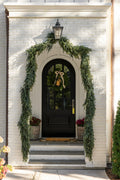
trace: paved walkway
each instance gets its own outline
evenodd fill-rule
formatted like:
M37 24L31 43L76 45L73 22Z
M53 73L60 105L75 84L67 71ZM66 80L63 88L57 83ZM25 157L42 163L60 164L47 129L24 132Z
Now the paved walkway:
M28 170L17 169L13 171L15 172L9 173L8 173L6 178L3 180L107 180L109 179L106 174L104 170L42 170L38 171Z

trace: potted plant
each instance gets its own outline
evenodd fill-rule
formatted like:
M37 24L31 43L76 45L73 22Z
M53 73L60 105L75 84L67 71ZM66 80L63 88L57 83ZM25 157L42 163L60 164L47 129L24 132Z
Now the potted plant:
M77 127L77 134L78 140L83 140L84 130L84 117L83 119L79 119L76 121Z
M41 120L39 118L33 117L32 117L30 121L30 139L34 140L39 138L40 130L40 124Z
M6 163L4 159L4 158L1 157L1 153L9 153L10 152L10 148L9 147L4 145L4 146L0 148L0 180L1 180L6 177L6 175L8 171L12 171L13 169L13 167L11 165L7 164ZM3 143L3 139L0 135L0 143Z

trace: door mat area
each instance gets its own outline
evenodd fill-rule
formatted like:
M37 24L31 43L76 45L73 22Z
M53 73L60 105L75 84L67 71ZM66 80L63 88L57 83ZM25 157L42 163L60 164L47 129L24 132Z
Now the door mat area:
M81 141L77 139L73 138L75 139L71 138L67 139L69 138L42 138L38 140L32 140L30 141L31 145L73 145L78 144L76 145L80 144L78 145L83 145L83 141Z
M54 142L53 141L57 142L61 141L59 142L74 142L79 141L77 139L73 138L43 138L39 140L42 141L50 141Z

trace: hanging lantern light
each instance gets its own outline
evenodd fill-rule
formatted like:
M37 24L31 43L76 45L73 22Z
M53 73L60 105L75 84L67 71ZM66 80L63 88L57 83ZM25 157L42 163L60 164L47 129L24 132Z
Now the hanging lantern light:
M61 28L58 18L57 21L55 25L54 27L53 25L53 30L55 39L60 39L62 34L63 28L62 26Z

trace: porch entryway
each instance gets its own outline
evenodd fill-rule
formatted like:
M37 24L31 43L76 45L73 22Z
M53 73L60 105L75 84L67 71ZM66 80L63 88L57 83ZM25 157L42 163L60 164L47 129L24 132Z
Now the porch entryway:
M42 137L75 137L75 73L74 69L70 63L65 60L61 59L56 59L51 61L44 67L42 75Z
M75 71L72 64L67 60L61 58L57 58L47 62L44 66L41 74L42 80L42 125L41 132L42 130L41 137L38 141L31 141L31 144L29 154L29 165L33 167L45 168L52 169L56 168L59 169L63 168L66 169L80 169L86 167L85 160L85 156L84 152L83 141L76 140L76 120L75 122L76 116L76 93L75 95L76 89L76 83L75 81L77 77L75 77Z
M46 141L48 140L42 141L32 141L31 144L29 155L29 165L33 167L39 167L39 169L81 169L86 167L85 160L84 150L83 143L74 139L72 139L68 141L63 141L59 142L55 141Z

